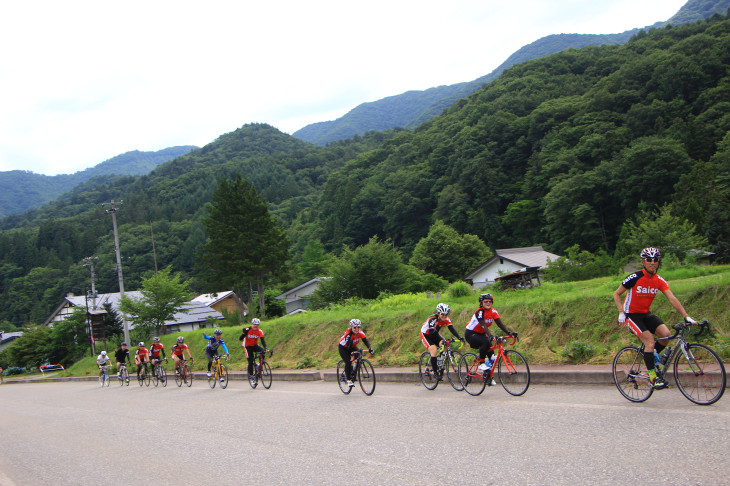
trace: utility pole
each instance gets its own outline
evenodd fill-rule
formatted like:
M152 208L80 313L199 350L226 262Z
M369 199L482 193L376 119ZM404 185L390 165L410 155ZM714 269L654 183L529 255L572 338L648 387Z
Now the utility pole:
M96 310L96 299L98 295L95 289L95 281L94 262L99 259L96 257L86 257L82 260L86 262L83 266L89 267L90 271L91 289L87 296L92 298L92 308Z
M102 206L110 205L110 209L106 210L105 212L112 215L115 248L116 254L117 269L119 285L120 296L124 298L124 289L122 268L116 218L117 207L114 205L119 205L124 204L122 200L116 202L113 200L109 203L103 203ZM130 345L129 326L125 314L122 313L124 336L125 341Z

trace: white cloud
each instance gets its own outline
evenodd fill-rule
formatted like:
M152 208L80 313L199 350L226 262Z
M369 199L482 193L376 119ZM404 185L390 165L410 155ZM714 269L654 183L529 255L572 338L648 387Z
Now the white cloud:
M410 90L473 80L490 72L520 47L550 33L614 33L668 19L682 6L685 0L526 0L518 4L492 0L457 0L450 2L419 0L348 2L330 0L307 2L288 0L265 2L225 1L208 2L170 1L111 3L106 2L41 0L33 2L2 2L0 14L0 80L0 170L24 169L46 174L67 173L83 169L128 150L157 150L174 145L203 145L248 122L266 122L290 134L307 124L337 118L357 105Z

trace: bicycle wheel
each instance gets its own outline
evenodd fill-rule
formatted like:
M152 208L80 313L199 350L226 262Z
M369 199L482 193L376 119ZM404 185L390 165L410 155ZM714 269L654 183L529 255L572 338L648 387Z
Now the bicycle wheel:
M218 371L216 367L214 367L210 370L208 378L207 376L208 383L211 389L215 388L216 384L218 380Z
M121 382L120 385L123 386L129 386L129 376L128 371L126 367L123 367L120 374L121 378Z
M152 382L156 388L158 385L158 380L159 382L157 367L154 367L151 376Z
M181 387L183 382L182 369L183 368L178 368L176 371L175 376L175 380L178 387Z
M513 396L522 396L528 389L530 382L530 370L527 361L521 353L511 349L504 352L504 357L499 360L497 371L501 383L504 389Z
M266 389L270 389L272 382L272 373L270 365L265 361L261 366L261 381L263 385Z
M108 370L105 370L104 373L104 385L108 387L110 386L110 376Z
M476 396L480 395L484 390L486 386L486 381L484 377L484 372L478 370L479 363L478 356L473 353L466 353L460 358L458 376L462 385L464 390L471 395Z
M104 378L103 371L101 375L99 375L98 380L101 387L103 388L105 384L104 382Z
M189 369L187 365L184 365L182 371L183 375L183 379L185 383L188 387L191 387L193 380L193 375L191 371Z
M454 389L458 391L465 390L459 379L459 363L463 355L458 351L453 350L448 354L445 360L445 373L449 382Z
M612 369L614 382L620 393L627 399L633 402L642 402L647 400L653 393L653 389L646 371L643 355L638 347L628 346L621 349L614 358Z
M228 376L227 369L226 365L222 364L221 364L219 369L218 378L220 382L220 386L223 390L227 387L228 383Z
M347 383L347 379L345 375L344 360L339 360L336 371L338 384L341 390L345 394L349 394L352 389Z
M149 387L151 378L150 374L146 368L143 372L143 380L146 386Z
M724 393L726 385L726 371L722 362L713 350L702 344L693 343L686 346L687 358L682 352L677 353L674 363L674 377L679 389L686 398L698 405L708 405L714 403L720 399Z
M144 377L143 372L142 373L141 371L137 373L137 377L138 383L140 387L143 386L144 381Z
M159 377L158 378L163 387L166 387L167 383L166 372L164 368L160 366L158 368Z
M369 396L373 394L376 384L376 378L373 366L368 360L363 358L357 373L357 378L361 388L364 393Z
M248 375L248 379L250 386L254 389L257 387L258 383L258 377L260 370L260 364L258 365L254 364L254 373Z
M421 355L419 362L419 373L421 381L426 388L430 390L434 390L438 385L438 381L436 378L435 372L431 368L431 354L427 351Z

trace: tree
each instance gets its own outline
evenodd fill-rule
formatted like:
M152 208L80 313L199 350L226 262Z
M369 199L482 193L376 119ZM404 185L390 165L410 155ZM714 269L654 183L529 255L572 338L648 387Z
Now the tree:
M304 279L308 280L326 275L329 265L333 262L333 257L325 252L324 247L319 240L311 240L305 247L302 254L302 259L298 266L301 274Z
M289 242L283 230L269 212L268 204L258 196L254 187L238 174L233 180L221 179L210 203L206 207L209 215L202 220L208 234L208 241L199 248L199 265L201 269L201 277L208 285L232 288L239 296L247 286L249 309L253 307L253 284L257 283L259 299L259 313L264 316L265 304L265 291L264 282L267 277L284 268L289 252Z
M148 333L155 331L159 334L165 334L164 322L172 319L175 313L188 311L181 306L190 300L189 281L181 281L180 273L170 277L171 268L167 267L157 274L142 281L142 298L134 300L125 295L121 300L120 307L121 311L130 315L136 327L146 329Z
M451 281L459 280L469 271L493 255L484 242L474 235L461 235L455 230L438 220L431 227L427 236L423 238L417 243L409 262L412 265L427 272L433 273Z
M49 334L48 342L45 349L46 353L46 358L50 364L55 364L60 363L67 367L82 357L89 348L90 342L87 332L87 314L85 308L76 308L72 314L62 321L55 323Z

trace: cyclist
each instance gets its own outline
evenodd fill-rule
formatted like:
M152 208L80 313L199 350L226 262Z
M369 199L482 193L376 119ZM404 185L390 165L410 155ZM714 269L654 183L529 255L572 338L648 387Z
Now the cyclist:
M180 360L184 358L184 353L187 352L189 359L192 363L193 359L188 347L184 342L183 336L179 336L176 341L171 350L173 359L175 363L175 373L179 375L179 370Z
M254 364L256 353L264 352L268 351L264 337L264 332L259 328L260 324L260 320L257 317L251 320L251 326L247 328L242 328L242 334L239 338L242 343L248 362L248 373L250 377L254 372ZM258 345L259 338L264 346L262 347Z
M450 307L444 303L439 303L436 307L436 313L430 316L421 327L421 339L424 345L431 355L431 364L436 380L440 381L442 377L438 367L437 357L439 344L443 339L440 334L441 327L447 326L453 335L462 342L465 340L457 332L448 316L450 312Z
M145 346L143 342L138 342L138 348L135 352L135 363L137 366L137 377L139 378L142 368L147 366L146 365L149 361L149 350Z
M129 366L131 366L130 356L129 351L127 348L127 342L122 342L119 349L115 352L117 376L121 376L120 375L121 364L125 363Z
M494 337L488 329L494 322L507 334L513 337L517 337L517 333L510 332L503 323L497 310L492 307L493 303L493 295L489 293L482 293L479 298L479 308L475 311L466 327L464 337L472 349L479 349L479 356L478 361L481 363L478 368L481 372L490 370L494 362L494 353L490 349L492 345ZM485 363L485 357L489 358Z
M153 342L149 349L150 353L150 358L154 371L154 366L158 365L161 361L160 354L162 355L162 358L167 359L165 354L164 345L160 341L160 337L154 337Z
M106 351L101 351L100 355L97 358L97 364L99 368L99 377L101 377L103 372L103 367L109 365L111 361Z
M649 247L641 251L640 256L643 268L627 276L619 286L613 295L615 303L620 312L618 318L619 324L627 326L641 341L644 345L644 361L652 384L655 389L662 389L668 386L664 379L656 375L656 366L661 364L659 353L667 346L667 340L655 341L652 333L661 338L669 337L672 333L659 317L650 312L650 307L656 295L661 292L667 297L674 309L682 315L685 321L690 324L696 324L670 289L667 282L656 273L661 261L661 252L657 248ZM621 303L621 296L627 292L625 300Z
M207 376L210 377L213 358L214 355L218 354L217 352L218 348L222 346L223 349L226 354L226 356L230 356L229 352L226 345L222 339L222 330L216 329L213 336L209 336L203 331L203 336L208 342L208 343L205 349L205 353L208 360L207 372Z
M368 348L368 352L372 355L373 351L371 346L365 335L361 330L362 325L360 319L352 319L349 323L349 327L340 339L338 347L339 353L345 364L345 373L348 387L354 386L353 381L356 377L352 376L352 352L358 350L357 346L361 339Z

